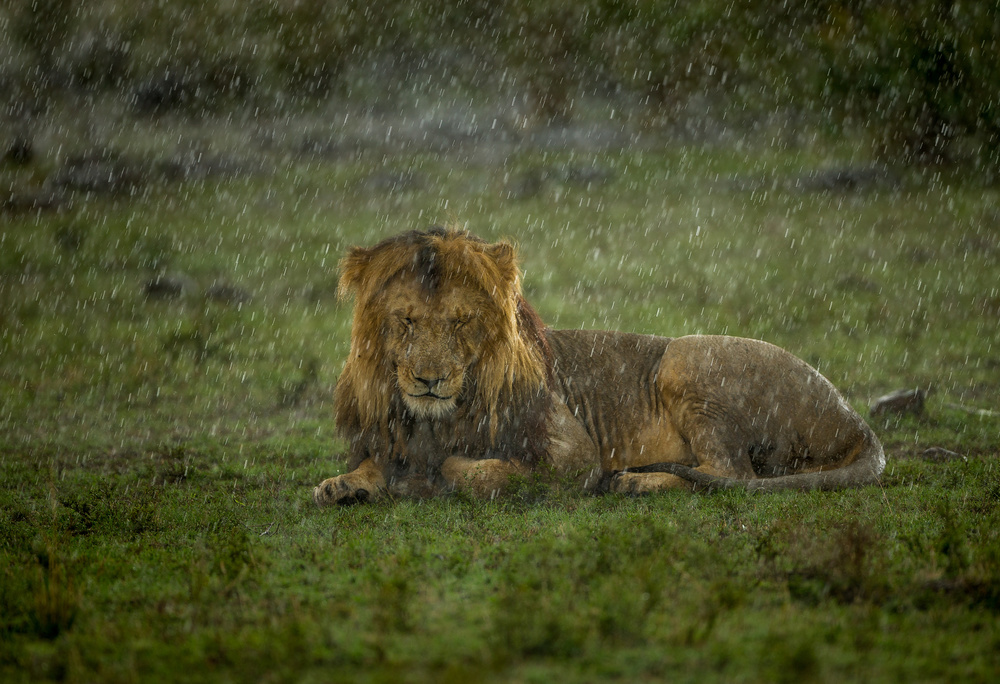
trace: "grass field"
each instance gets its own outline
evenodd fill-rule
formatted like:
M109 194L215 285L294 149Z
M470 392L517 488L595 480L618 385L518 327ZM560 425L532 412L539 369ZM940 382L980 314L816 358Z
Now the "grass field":
M358 152L333 163L283 158L268 174L150 187L132 197L78 197L58 211L0 215L0 679L7 681L728 681L992 681L1000 667L1000 405L1000 195L974 179L904 173L895 182L843 193L796 188L804 172L852 162L849 148L734 146L586 151L513 149L498 155ZM674 334L732 333L774 341L819 367L861 412L879 395L901 388L931 387L925 414L872 422L890 458L881 487L846 492L762 495L670 493L646 498L592 497L528 481L507 502L474 502L459 497L319 511L310 502L312 486L344 468L331 417L331 394L348 342L349 309L335 299L336 263L346 246L443 221L459 221L485 238L510 237L521 245L527 295L549 324ZM176 297L147 296L146 283L166 273L184 290Z

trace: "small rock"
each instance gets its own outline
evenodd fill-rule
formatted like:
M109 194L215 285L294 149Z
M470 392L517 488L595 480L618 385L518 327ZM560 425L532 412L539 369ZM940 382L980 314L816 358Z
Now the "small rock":
M939 447L931 447L924 450L921 454L922 457L928 460L937 461L945 461L957 459L965 459L965 457L958 453Z
M605 185L610 183L615 180L616 176L615 172L609 169L598 166L590 165L572 165L563 169L561 175L567 183L582 186L588 188L595 185Z
M25 190L12 190L6 194L0 194L0 212L14 214L29 212L61 209L69 205L71 200L68 194L59 190L45 189L27 189Z
M539 196L543 190L548 179L546 174L541 168L532 168L509 181L504 190L503 195L504 199L519 200L526 200L535 198Z
M58 227L53 235L56 243L60 248L69 253L74 253L80 250L85 241L89 230L86 225L73 223Z
M872 404L870 408L870 415L874 417L891 414L898 415L910 414L920 416L923 412L925 400L927 393L924 389L916 389L898 390L878 398Z
M189 104L196 86L190 77L167 71L162 74L153 76L136 86L130 97L132 108L137 112L145 114L161 114L167 111L177 109Z
M24 166L31 163L34 160L35 154L34 148L31 140L25 137L18 136L9 141L2 156L3 161L18 166Z
M205 299L219 303L232 305L244 303L251 299L250 293L245 289L238 286L223 282L215 281L205 292Z
M381 171L373 174L365 181L366 188L371 191L391 193L401 193L421 189L424 185L424 179L418 174L411 171L394 172L390 171Z
M195 151L188 151L160 161L155 164L155 168L164 180L171 181L201 180L215 177L226 178L248 177L263 170L263 163L238 158Z
M949 409L960 411L983 418L993 418L1000 417L1000 411L967 406L953 403L948 403L944 406ZM996 364L990 364L988 361L988 367L992 367Z
M72 157L46 180L46 186L65 190L107 194L122 194L132 192L146 184L149 180L151 170L149 164L141 160L128 158L109 151L103 150L95 153Z
M901 183L898 177L887 168L879 166L829 168L809 171L792 180L791 185L793 189L809 192L862 192L879 189L897 189Z
M191 291L193 287L191 280L186 276L179 274L159 274L148 280L144 285L144 293L148 298L165 300L176 299L180 298Z
M881 292L881 288L879 284L873 280L856 274L842 276L836 280L835 285L839 290L877 294Z

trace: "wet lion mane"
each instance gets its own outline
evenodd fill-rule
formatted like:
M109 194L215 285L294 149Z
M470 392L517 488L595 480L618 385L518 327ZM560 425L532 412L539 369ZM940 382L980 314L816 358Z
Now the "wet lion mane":
M468 370L461 404L455 415L446 419L451 431L434 446L452 450L461 449L488 457L508 458L515 455L529 462L541 457L545 449L544 421L552 359L544 334L544 324L521 294L521 273L514 247L505 241L490 244L462 230L435 226L423 231L411 231L385 240L372 247L352 247L341 261L338 294L343 299L354 298L350 352L335 390L334 409L338 432L351 442L350 459L352 467L368 456L388 455L405 460L416 422L396 389L395 369L383 345L390 317L383 294L396 278L415 278L419 284L413 296L433 297L446 288L460 287L480 291L487 306L479 307L476 314L487 332L477 350L477 359Z

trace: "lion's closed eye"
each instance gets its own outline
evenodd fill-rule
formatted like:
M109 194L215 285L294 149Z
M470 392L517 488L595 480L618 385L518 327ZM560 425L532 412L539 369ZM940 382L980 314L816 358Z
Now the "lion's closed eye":
M399 327L404 337L405 336L414 332L415 325L414 320L409 316L402 314L398 314L397 319L399 323Z

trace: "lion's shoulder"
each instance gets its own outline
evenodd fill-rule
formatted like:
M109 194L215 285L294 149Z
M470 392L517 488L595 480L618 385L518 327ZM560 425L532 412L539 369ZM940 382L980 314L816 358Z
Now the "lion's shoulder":
M624 420L631 420L630 416L647 413L652 408L650 402L660 363L672 339L658 336L606 331L580 330L549 330L546 335L553 359L553 388L567 403L574 412L585 411L590 414L619 417Z
M640 374L636 381L647 379L648 372L655 369L673 338L613 331L587 330L550 330L546 330L546 339L552 351L557 376L574 376L578 374L586 374L603 379L607 376L620 378Z

